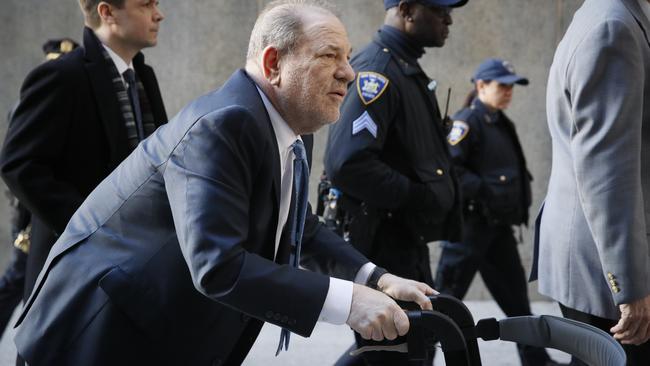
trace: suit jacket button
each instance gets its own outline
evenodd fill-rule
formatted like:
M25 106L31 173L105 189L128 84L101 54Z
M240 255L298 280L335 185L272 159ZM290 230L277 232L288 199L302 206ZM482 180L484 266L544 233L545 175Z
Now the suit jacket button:
M437 175L440 176L444 175L444 171L441 169L437 169L436 172Z
M507 177L503 175L502 174L499 178L499 179L501 182L505 182L507 179Z
M269 319L273 318L273 313L272 311L268 311L265 313L265 317Z

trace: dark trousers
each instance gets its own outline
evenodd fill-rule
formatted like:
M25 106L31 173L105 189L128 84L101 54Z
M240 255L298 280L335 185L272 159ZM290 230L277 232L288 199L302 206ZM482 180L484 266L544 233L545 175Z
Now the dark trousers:
M381 267L385 268L391 273L402 277L424 282L430 285L433 284L429 258L429 251L427 245L420 245L411 232L398 220L384 219L374 236L369 257L372 262ZM387 365L400 365L409 366L432 365L433 358L427 361L409 361L406 353L382 351L365 352L361 357L353 358L344 355L338 360L337 365L370 365L374 366ZM369 345L388 345L402 343L406 341L402 336L393 341L378 342L365 340L355 333L355 339L358 347ZM350 240L354 245L354 237Z
M610 329L617 324L617 320L603 318L579 311L559 304L563 316L566 318L579 321L591 325L600 329L609 334L611 334ZM627 364L629 366L638 366L650 364L650 341L649 341L638 346L632 345L622 345L628 359ZM587 366L587 364L572 356L570 366Z
M434 288L442 293L463 299L476 273L479 272L494 299L508 317L531 315L525 273L522 265L512 227L508 225L489 225L486 219L479 216L467 218L463 228L463 240L459 243L444 243L437 271ZM526 346L518 345L519 356L524 366L544 365L550 358L544 349Z
M27 255L18 249L12 247L12 257L10 262L0 281L0 336L1 338L15 309L22 299L25 279L25 267Z

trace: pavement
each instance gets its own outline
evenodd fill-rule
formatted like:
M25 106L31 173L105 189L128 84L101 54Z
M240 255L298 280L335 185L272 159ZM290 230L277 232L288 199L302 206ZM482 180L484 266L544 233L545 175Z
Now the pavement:
M336 360L353 342L353 336L351 330L345 326L336 326L324 323L318 323L310 338L305 338L292 334L289 352L283 352L276 358L275 354L281 329L272 325L265 325L260 335L244 363L247 366L305 366L323 366L332 365ZM520 366L514 343L495 341L485 342L479 339L479 346L483 365ZM494 301L465 301L475 320L493 317L497 319L505 317ZM8 330L0 340L0 366L14 366L16 351L12 340L13 336L13 330ZM533 314L561 315L556 303L540 301L532 303ZM555 350L548 351L556 361L569 362L569 355ZM443 357L437 357L434 363L435 366L445 365Z

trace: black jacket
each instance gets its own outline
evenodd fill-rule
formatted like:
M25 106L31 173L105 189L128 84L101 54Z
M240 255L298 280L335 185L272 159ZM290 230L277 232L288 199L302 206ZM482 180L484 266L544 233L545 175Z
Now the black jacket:
M102 46L92 30L84 28L84 47L80 47L56 60L44 63L34 69L26 78L21 89L20 102L12 117L0 158L0 172L7 185L17 198L33 215L32 236L26 284L26 295L31 291L31 287L57 235L63 231L70 218L86 197L130 152L124 120L111 79L108 63L101 51ZM145 64L143 54L138 54L133 61L136 72L143 84L149 100L156 125L164 124L168 120L153 69Z
M395 219L403 220L414 232L421 242L443 239L450 239L458 235L460 220L457 186L453 167L447 150L444 130L435 94L429 86L431 81L416 61L424 51L411 45L408 39L396 29L384 26L377 34L371 43L354 56L351 63L357 73L357 79L350 87L342 108L341 118L330 130L325 161L326 170L334 185L340 189L345 196L376 210L389 214Z
M513 124L502 111L490 112L480 100L474 99L470 106L461 110L452 117L454 121L452 130L448 138L452 157L460 178L465 214L470 215L478 214L485 216L492 224L528 224L528 209L531 203L531 185L532 175L528 172L524 155Z

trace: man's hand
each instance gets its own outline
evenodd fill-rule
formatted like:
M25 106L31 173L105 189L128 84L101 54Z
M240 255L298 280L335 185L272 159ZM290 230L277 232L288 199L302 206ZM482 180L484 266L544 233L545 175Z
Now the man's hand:
M617 324L610 329L616 339L623 344L629 344L638 345L650 340L650 294L644 298L628 304L622 304L619 306L621 313L621 318Z
M398 300L415 302L424 310L432 310L432 306L428 296L439 293L424 283L402 278L388 273L381 276L376 286L383 292L393 298Z
M362 285L354 284L351 309L347 322L350 327L361 335L365 339L379 341L386 339L392 340L407 333L409 328L409 321L404 311L398 306L394 300L382 293Z

